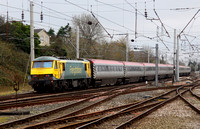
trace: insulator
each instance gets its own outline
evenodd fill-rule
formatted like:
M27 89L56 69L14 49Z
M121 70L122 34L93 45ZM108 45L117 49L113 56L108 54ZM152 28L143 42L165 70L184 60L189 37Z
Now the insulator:
M147 18L147 12L145 10L144 14L145 12L145 18Z
M88 25L92 25L92 22L90 21L88 21Z
M43 18L43 13L41 12L40 19L42 22Z
M24 19L24 12L22 10L22 22Z

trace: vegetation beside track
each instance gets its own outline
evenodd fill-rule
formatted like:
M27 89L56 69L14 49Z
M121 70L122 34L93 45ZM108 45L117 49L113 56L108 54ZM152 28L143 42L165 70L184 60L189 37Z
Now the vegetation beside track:
M18 81L21 83L23 82L26 71L26 67L28 62L29 56L29 55L24 52L16 47L16 46L7 42L0 41L0 82L1 90L3 87L1 86L12 86L14 83L14 81Z
M0 117L0 123L2 123L8 120L9 118L10 117L2 116L4 117Z
M15 94L16 92L15 91L12 86L0 86L1 88L0 92L0 96L3 96ZM28 83L25 83L23 87L23 84L20 84L19 87L19 91L17 93L22 93L27 92L33 91L32 87L29 86Z

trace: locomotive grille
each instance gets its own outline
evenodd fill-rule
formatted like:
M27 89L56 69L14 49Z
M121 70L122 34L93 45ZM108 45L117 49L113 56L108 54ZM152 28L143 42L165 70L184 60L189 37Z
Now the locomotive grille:
M39 75L37 76L39 80L43 80L44 79L44 75Z

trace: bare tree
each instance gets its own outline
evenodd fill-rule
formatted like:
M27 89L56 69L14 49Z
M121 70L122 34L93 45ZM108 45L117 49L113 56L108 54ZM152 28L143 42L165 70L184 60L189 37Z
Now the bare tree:
M91 15L86 14L82 14L80 15L74 16L72 21L75 29L76 26L79 26L81 37L87 39L91 41L93 40L94 41L99 42L103 36L103 30L98 21Z
M102 42L103 38L103 30L101 26L100 26L98 21L91 15L86 14L82 14L80 15L74 16L72 22L73 24L73 28L76 28L78 25L80 32L80 56L83 57L88 57L93 58L97 56L98 56L98 47L101 40Z

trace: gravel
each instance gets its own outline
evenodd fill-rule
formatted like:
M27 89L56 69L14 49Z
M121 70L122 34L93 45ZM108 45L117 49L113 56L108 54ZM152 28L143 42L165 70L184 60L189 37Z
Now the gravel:
M153 97L165 92L167 91L165 90L159 90L155 91L150 91L144 92L134 93L122 95L116 97L112 99L111 100L101 104L99 106L88 111L87 113L95 112L104 110L115 107L124 105L133 103L139 101L141 101L147 99L146 97L145 99L146 96L151 97Z
M12 121L20 119L34 115L36 115L46 111L55 109L63 106L68 105L75 102L76 101L69 101L65 102L61 102L48 104L40 105L32 106L28 106L21 108L16 108L18 109L14 108L13 108L8 111L30 111L30 114L28 115L22 115L8 116L0 116L0 120L1 118L5 118L6 117L7 119L8 120L2 122L5 122ZM7 111L9 110L4 110ZM0 123L2 123L1 121Z
M178 99L168 104L154 112L145 118L133 124L130 128L133 129L146 129L144 128L153 129L157 128L162 129L166 129L164 128L171 129L199 129L200 127L200 115L198 114L185 104L182 100Z

